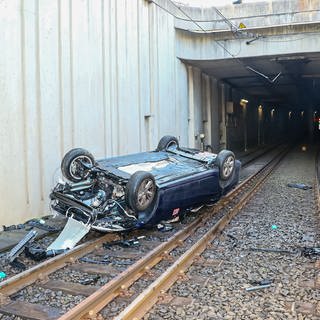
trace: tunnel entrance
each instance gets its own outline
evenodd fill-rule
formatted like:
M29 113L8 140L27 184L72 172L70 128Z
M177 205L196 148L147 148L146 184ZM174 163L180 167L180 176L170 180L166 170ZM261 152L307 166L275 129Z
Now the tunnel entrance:
M202 60L182 60L188 65L198 68L203 72L227 85L228 89L226 93L226 123L228 134L228 148L238 147L241 139L244 149L253 144L272 143L284 138L291 140L302 138L312 141L319 141L320 135L320 97L318 93L320 89L320 53L297 54L264 56L236 59Z

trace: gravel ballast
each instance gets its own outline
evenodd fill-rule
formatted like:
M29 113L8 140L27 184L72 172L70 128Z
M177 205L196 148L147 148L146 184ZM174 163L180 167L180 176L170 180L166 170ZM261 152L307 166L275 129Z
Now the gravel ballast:
M296 148L288 154L279 166L249 203L243 208L225 230L222 235L213 241L213 246L204 252L203 256L205 263L191 266L188 273L189 280L175 284L168 292L174 297L189 297L189 303L183 304L168 303L155 306L144 318L149 320L158 319L315 319L320 319L320 289L317 280L320 270L314 259L300 255L302 247L319 247L319 218L315 213L314 189L304 190L288 187L288 183L303 183L313 187L315 172L315 149L304 153L300 148ZM272 285L268 288L247 292L246 288L254 286L261 280L270 280ZM283 250L288 252L277 252L255 251L256 248ZM192 282L193 277L200 277L208 280L202 283Z

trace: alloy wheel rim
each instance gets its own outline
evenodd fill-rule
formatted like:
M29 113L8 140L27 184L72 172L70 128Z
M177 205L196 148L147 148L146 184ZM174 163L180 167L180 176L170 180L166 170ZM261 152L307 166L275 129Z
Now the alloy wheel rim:
M147 179L145 179L141 184L138 190L138 195L137 199L140 207L144 209L145 209L150 205L154 198L155 192L155 185L153 180L149 178Z
M227 179L230 176L233 170L234 166L234 160L233 156L228 156L223 165L223 174Z
M83 179L87 177L89 173L83 166L81 163L82 162L86 163L87 164L93 165L92 159L90 157L83 155L82 155L73 159L71 163L69 168L69 172L70 176L77 180L79 180Z

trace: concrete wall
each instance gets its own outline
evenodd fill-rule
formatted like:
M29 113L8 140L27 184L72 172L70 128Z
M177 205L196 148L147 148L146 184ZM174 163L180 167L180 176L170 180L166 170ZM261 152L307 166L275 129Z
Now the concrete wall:
M190 127L194 127L196 133L202 129L201 88L201 74L199 70L188 77L187 67L176 57L174 21L172 16L145 0L1 0L0 5L0 41L1 45L0 66L0 135L1 153L0 164L1 224L13 224L34 217L48 214L48 196L63 154L72 147L83 147L88 149L97 157L131 153L155 148L161 136L167 134L177 135L183 145L195 145L196 141L190 133ZM190 113L188 88L194 80L194 95L192 120Z

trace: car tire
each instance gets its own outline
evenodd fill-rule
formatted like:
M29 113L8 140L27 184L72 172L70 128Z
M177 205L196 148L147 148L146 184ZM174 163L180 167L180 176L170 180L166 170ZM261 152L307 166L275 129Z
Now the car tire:
M221 150L217 156L216 163L216 164L219 168L219 170L220 180L225 181L229 180L233 175L235 170L235 157L234 153L228 150L222 150L222 152Z
M179 143L177 138L173 136L167 135L168 136L163 136L160 140L157 147L156 151L165 151L171 146L175 145L177 149L178 147L179 149Z
M75 148L67 152L62 160L61 165L61 170L64 177L73 182L78 182L86 179L90 172L80 163L83 162L89 165L93 166L95 162L93 155L86 150L81 148Z
M130 178L127 184L126 189L126 193L125 195L127 204L133 211L138 212L149 211L154 205L157 193L157 188L154 177L151 173L143 171L136 171Z

